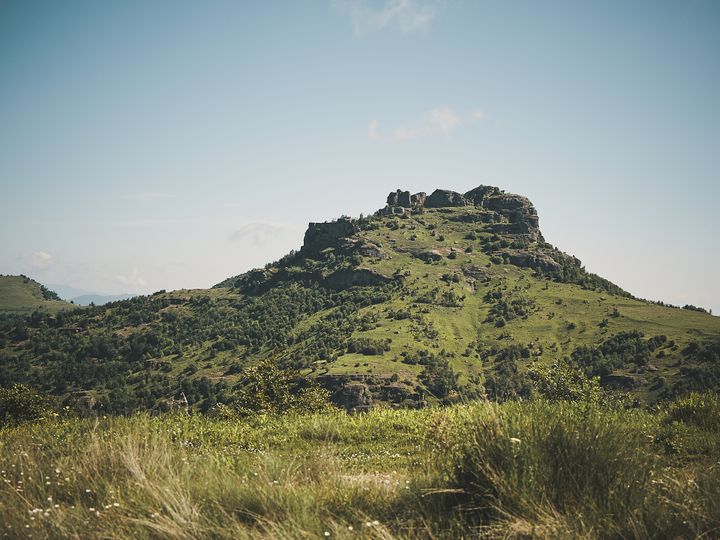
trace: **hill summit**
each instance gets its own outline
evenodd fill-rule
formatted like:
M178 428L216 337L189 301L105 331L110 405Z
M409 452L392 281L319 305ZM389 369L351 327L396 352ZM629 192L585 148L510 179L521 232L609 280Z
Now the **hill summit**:
M566 363L610 389L628 393L639 401L653 402L695 390L720 389L720 319L703 312L660 305L636 298L613 283L584 269L580 260L547 243L540 231L538 213L529 199L491 186L480 186L463 194L441 188L429 194L394 190L382 208L370 215L309 224L301 247L267 266L228 278L211 289L173 291L26 320L6 319L0 326L0 382L23 382L95 409L113 413L172 408L181 398L202 411L221 403L232 403L243 386L245 370L264 362L295 373L301 385L313 380L330 391L334 402L354 411L380 406L414 407L472 399L509 400L533 396L536 374L557 363Z

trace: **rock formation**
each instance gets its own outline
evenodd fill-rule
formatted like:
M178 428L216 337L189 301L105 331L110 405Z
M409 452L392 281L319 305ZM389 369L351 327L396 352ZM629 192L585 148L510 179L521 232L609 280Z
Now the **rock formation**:
M420 211L424 208L430 209L473 206L486 212L466 215L466 221L481 221L487 223L496 223L495 228L496 232L503 234L517 234L527 236L531 242L543 241L539 228L538 214L530 200L523 196L505 193L497 187L481 185L463 194L449 190L437 189L429 196L422 192L411 196L410 191L397 190L389 194L387 198L387 206L379 212L386 215L402 214L414 211Z
M426 199L424 207L431 208L454 207L465 206L469 203L462 194L453 191L437 189Z
M350 218L341 218L335 221L319 223L310 223L305 233L303 245L301 249L302 255L311 256L317 255L325 249L338 247L342 240L356 233L360 230L358 223Z

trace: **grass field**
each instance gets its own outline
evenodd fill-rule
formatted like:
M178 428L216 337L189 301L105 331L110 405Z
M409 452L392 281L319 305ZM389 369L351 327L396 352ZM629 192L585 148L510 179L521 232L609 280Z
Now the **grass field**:
M485 403L417 411L379 410L354 417L341 412L283 417L258 416L250 420L224 420L201 416L137 416L93 419L55 418L0 431L0 535L11 538L383 538L713 538L720 534L720 399L709 394L691 396L655 412L579 403L516 402L499 405Z
M75 309L74 305L61 300L46 299L39 283L23 276L0 276L0 313L6 313L22 315L28 315L37 310L53 314L66 309Z

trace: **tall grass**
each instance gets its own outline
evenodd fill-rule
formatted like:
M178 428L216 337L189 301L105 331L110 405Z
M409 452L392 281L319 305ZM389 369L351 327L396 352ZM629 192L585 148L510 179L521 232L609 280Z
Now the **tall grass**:
M705 452L684 452L688 430L708 441L720 438L712 423L700 422L708 408L693 405L704 398L696 396L655 414L639 411L609 410L568 403L479 404L424 411L377 411L353 417L340 413L279 417L257 417L247 422L180 416L48 421L0 431L0 536L11 538L152 538L175 539L216 538L650 538L720 537L720 486L715 445L704 446Z

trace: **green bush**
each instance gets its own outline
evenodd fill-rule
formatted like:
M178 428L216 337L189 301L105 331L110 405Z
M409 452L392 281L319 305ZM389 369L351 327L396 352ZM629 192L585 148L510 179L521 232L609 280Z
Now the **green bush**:
M237 392L230 404L218 404L215 408L215 413L221 417L248 416L259 414L279 415L289 413L309 413L325 411L331 409L330 394L327 390L314 385L303 385L303 381L293 371L280 369L269 359L254 366L245 369L237 386Z
M536 388L540 396L551 401L581 401L587 403L598 403L601 397L600 381L598 377L588 377L582 370L571 364L566 360L554 362L551 366L537 366L531 373Z
M52 400L33 389L22 384L15 384L8 388L0 388L0 427L19 424L23 422L36 420L44 417L48 415L52 412Z

